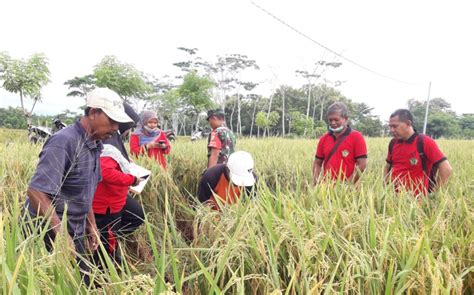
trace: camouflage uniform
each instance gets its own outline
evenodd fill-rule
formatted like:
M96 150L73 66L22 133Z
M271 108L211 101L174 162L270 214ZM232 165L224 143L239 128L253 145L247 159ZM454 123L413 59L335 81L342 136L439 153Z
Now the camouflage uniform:
M228 158L234 151L235 146L236 142L236 139L232 131L228 129L225 125L217 128L211 131L208 138L208 160L211 154L211 150L214 148L219 149L220 151L218 158L217 164L222 164L226 163Z

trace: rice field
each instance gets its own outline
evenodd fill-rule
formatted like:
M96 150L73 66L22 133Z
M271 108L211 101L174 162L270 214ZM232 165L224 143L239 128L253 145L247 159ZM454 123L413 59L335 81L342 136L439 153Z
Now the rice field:
M369 166L358 185L322 183L315 188L312 184L311 167L317 141L306 139L239 139L236 149L249 151L254 157L259 178L257 197L224 208L221 212L214 212L196 202L197 184L206 164L206 141L192 143L182 137L172 146L167 173L163 172L155 163L147 159L136 160L139 164L153 170L153 175L144 192L138 197L147 212L145 224L132 236L120 242L127 262L116 268L109 260L105 271L92 266L91 276L96 283L93 287L84 285L74 261L68 253L66 243L59 238L55 251L47 252L41 239L42 229L33 237L23 238L18 220L28 183L35 169L41 146L28 144L26 133L0 130L0 266L0 292L8 294L74 294L78 293L113 294L354 294L473 294L474 285L474 141L440 140L439 144L454 168L454 174L448 185L439 192L420 201L404 193L395 194L392 187L383 185L382 172L389 138L368 138Z

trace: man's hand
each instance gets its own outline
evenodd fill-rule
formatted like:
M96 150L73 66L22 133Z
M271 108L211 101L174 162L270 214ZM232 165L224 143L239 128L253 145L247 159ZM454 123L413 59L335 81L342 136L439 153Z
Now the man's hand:
M93 212L92 208L91 208L87 216L86 223L86 233L88 240L88 246L91 251L96 251L98 248L99 242L99 238L100 234L97 228L97 226L95 220L95 216Z
M94 224L95 225L88 226L86 230L88 241L88 246L91 251L95 251L98 249L99 243L99 236L100 234L98 230L96 225Z
M313 163L313 184L316 185L319 183L321 175L323 160L316 158L315 159Z

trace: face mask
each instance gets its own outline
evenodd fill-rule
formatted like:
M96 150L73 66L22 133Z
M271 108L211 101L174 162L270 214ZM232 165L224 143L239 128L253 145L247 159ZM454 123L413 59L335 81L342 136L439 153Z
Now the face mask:
M158 131L158 128L157 127L152 129L152 128L147 127L149 126L144 126L144 129L149 132L154 132Z
M337 133L341 132L344 128L346 126L342 125L341 126L337 128L333 128L329 126L328 127L329 130L333 132Z

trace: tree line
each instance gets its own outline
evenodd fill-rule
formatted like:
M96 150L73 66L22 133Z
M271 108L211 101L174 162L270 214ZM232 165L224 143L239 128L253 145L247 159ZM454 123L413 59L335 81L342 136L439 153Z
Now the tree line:
M90 74L71 78L63 83L69 87L68 97L85 100L86 94L96 87L107 87L117 92L123 100L133 105L137 110L150 109L158 111L163 129L173 129L177 135L188 135L197 128L206 126L205 113L207 109L219 107L225 110L227 123L230 129L240 136L255 136L259 137L276 136L319 136L326 131L325 115L328 106L335 101L342 101L348 106L352 126L367 136L383 136L388 134L388 129L368 104L355 102L344 96L337 88L344 82L327 78L330 72L336 73L337 69L343 65L339 62L321 60L314 63L310 71L295 69L295 76L300 78L301 83L298 87L282 84L275 74L270 83L272 90L269 96L260 95L256 90L261 82L249 78L260 70L257 62L242 54L231 54L217 57L212 61L205 60L198 55L198 49L179 47L178 50L183 53L183 59L172 64L180 71L177 75L169 75L158 78L139 70L133 65L121 61L114 56L106 56L94 66ZM36 104L42 100L41 89L50 82L49 77L48 59L42 54L35 54L27 59L12 59L8 53L2 52L0 56L0 80L2 88L19 96L21 108L0 109L0 126L10 128L25 128L29 124L36 123L42 120L47 123L50 118L46 116L35 116L33 112ZM433 137L474 137L474 114L458 115L452 111L448 102L441 98L435 98L430 103L430 113L426 132ZM407 108L412 111L415 117L415 127L421 131L426 103L411 98L407 103ZM61 117L67 121L79 116L67 110L53 117ZM31 108L26 107L26 100L31 101Z

